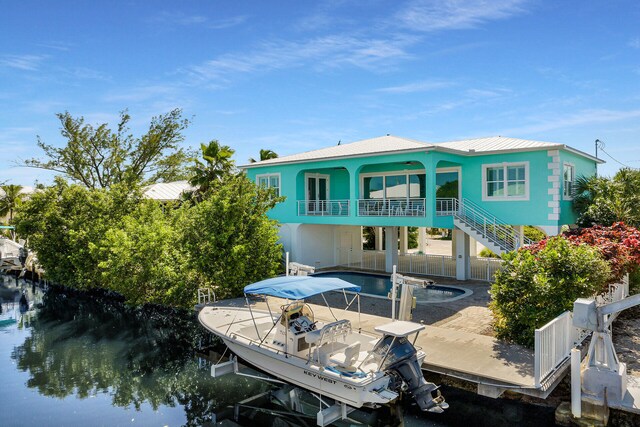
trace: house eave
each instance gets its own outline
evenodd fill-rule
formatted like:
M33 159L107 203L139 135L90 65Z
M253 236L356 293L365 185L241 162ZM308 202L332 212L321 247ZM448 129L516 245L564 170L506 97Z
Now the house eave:
M434 145L419 148L361 154L354 154L339 156L335 156L311 159L282 161L271 162L265 164L260 162L238 166L242 170L254 168L273 166L291 164L301 164L352 158L364 158L373 157L390 154L400 154L435 151L453 154L467 157L526 152L555 150L556 149L562 149L587 158L599 164L605 163L605 161L595 157L586 153L563 144L555 144L544 146L493 150L485 151L472 151L460 150Z

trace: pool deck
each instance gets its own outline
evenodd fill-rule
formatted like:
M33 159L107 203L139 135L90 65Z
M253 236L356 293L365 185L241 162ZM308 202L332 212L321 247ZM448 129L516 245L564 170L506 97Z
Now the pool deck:
M481 291L487 292L489 286L484 284L482 288L474 288L474 296L441 305L457 304L463 307L449 307L445 312L430 304L419 306L414 313L414 320L425 324L425 330L419 334L417 343L426 353L423 369L432 372L477 384L479 394L496 397L508 389L524 394L545 398L550 392L546 386L543 391L534 387L534 358L533 351L520 346L504 343L485 333L490 326L487 322L486 296ZM380 335L374 331L374 327L391 322L390 318L379 314L390 313L390 301L385 299L362 297L360 323L363 330L375 335ZM354 327L358 327L358 313L352 310L344 311L344 298L342 294L327 295L327 299L337 317L349 319ZM320 298L309 301L316 318L325 321L333 321L333 316ZM221 305L244 306L244 299L224 300L217 303ZM272 310L282 304L285 300L269 297ZM266 309L266 302L254 300L253 305L256 309ZM452 316L446 315L461 308ZM483 304L484 308L475 306Z

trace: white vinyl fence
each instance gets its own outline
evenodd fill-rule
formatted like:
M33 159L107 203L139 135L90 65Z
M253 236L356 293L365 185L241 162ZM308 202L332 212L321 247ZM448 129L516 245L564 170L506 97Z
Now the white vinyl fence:
M397 271L403 273L456 278L456 260L453 256L413 253L398 255L398 262ZM337 264L340 266L378 271L385 271L385 251L363 250L361 256L354 252L347 250L342 251L338 250L337 255ZM495 273L501 266L501 260L494 258L485 258L471 257L470 261L471 269L471 279L487 281L492 281Z
M535 330L534 371L535 387L540 388L543 381L552 375L555 371L563 366L570 358L571 349L577 344L582 342L589 334L589 332L573 326L573 313L567 311L540 328ZM608 292L596 297L599 305L621 300L629 295L629 279L627 274L621 283L610 285Z

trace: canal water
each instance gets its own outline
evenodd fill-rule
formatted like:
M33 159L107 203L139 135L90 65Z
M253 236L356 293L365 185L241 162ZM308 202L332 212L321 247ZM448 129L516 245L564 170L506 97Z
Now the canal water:
M192 316L160 308L145 311L128 309L106 297L88 297L51 290L45 295L41 290L22 280L0 275L0 294L2 311L0 317L0 426L198 426L227 425L278 426L315 425L314 419L291 414L284 408L255 398L277 392L277 386L267 381L232 374L216 379L210 378L210 364L197 349L207 342L207 337ZM470 426L553 425L553 410L512 401L492 400L452 388L442 387L451 408L444 414L421 414L406 402L402 407L406 426ZM386 413L378 417L377 425L383 425L394 419ZM360 420L374 420L377 413L360 414ZM28 304L19 304L23 293ZM340 425L359 425L354 422Z

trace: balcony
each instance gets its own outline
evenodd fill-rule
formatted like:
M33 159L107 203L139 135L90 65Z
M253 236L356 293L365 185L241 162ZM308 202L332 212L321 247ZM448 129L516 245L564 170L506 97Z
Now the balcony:
M298 200L298 216L348 216L350 203L349 200Z
M404 198L402 199L359 199L357 207L357 216L363 216L388 217L425 217L425 198Z

